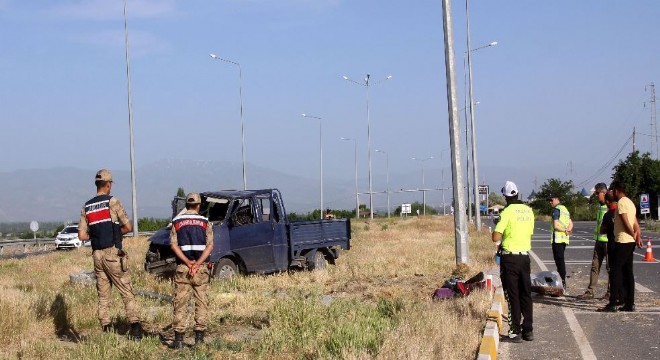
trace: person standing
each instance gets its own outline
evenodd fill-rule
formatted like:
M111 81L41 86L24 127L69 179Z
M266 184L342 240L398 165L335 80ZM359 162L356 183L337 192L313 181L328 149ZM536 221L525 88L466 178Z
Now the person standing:
M199 214L202 199L198 193L189 193L186 198L186 211L173 219L170 235L171 248L176 256L177 267L174 282L174 315L173 326L175 333L175 338L171 348L180 349L184 346L183 339L186 328L187 307L192 291L195 301L195 322L194 329L196 345L203 343L208 317L208 288L210 276L207 260L213 248L213 233L212 224L203 216Z
M600 229L601 233L606 235L608 240L607 245L608 288L606 294L601 297L600 300L609 300L611 287L612 287L612 262L614 258L613 254L616 242L615 243L614 226L614 219L616 216L617 203L612 190L607 191L605 198L608 208L607 213L603 216L603 220ZM622 296L618 297L622 300Z
M96 196L85 203L81 211L78 234L80 240L91 240L94 268L97 281L97 291L99 299L98 308L98 316L103 332L109 332L113 330L109 313L110 292L113 285L120 293L125 307L126 317L130 325L129 337L135 340L139 340L143 337L139 317L139 311L133 291L130 275L125 265L126 255L122 246L122 235L133 230L124 208L118 199L110 195L113 183L111 171L103 168L96 173L95 180L97 191Z
M551 194L547 199L552 207L551 236L551 243L554 261L556 265L557 271L562 279L564 291L564 295L568 295L568 286L566 282L566 269L564 255L566 246L569 244L569 237L572 231L573 225L568 209L560 203L560 196L556 194Z
M613 261L611 267L611 288L609 302L604 308L598 310L608 312L624 311L631 312L635 311L635 301L634 296L635 286L633 268L633 256L635 245L641 248L642 244L639 226L636 219L636 208L634 204L626 195L625 185L620 181L614 181L611 185L614 195L617 200L617 205L616 216L614 222L614 233L616 244L613 251ZM625 293L623 306L616 308L618 296L622 290Z
M594 231L593 238L595 242L592 260L589 285L584 294L577 296L577 300L584 300L593 299L595 294L595 289L598 283L598 279L602 265L603 260L607 258L608 248L608 238L606 234L601 232L601 227L605 214L609 211L605 199L607 191L607 185L604 183L598 183L595 187L595 194L599 203L596 225ZM610 264L609 259L606 263L606 267L609 273Z
M500 247L501 256L500 261L500 274L505 295L508 304L509 314L508 318L509 330L509 336L503 340L519 343L523 340L530 341L534 340L533 331L533 305L531 297L531 282L530 275L531 271L529 253L531 249L531 238L534 228L534 213L530 207L518 200L518 190L515 183L507 181L501 191L505 197L507 205L500 213L500 220L493 231L491 239L496 243L501 242Z

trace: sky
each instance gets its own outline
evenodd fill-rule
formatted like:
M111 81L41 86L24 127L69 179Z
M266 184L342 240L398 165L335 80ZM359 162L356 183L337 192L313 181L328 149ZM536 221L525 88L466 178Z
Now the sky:
M426 187L450 185L450 150L441 1L343 0L128 0L127 14L135 161L136 168L164 159L190 159L241 163L241 90L249 188L251 167L259 166L309 178L319 178L319 122L322 122L323 170L325 180L354 180L354 143L339 138L356 139L361 192L367 190L367 88L342 79L344 75L360 83L370 73L369 118L374 184L382 188L388 165L393 178L420 178L424 166ZM630 138L635 127L638 150L651 151L651 94L649 84L660 81L660 29L656 26L660 13L660 1L566 0L550 1L474 0L470 2L471 49L496 41L497 45L472 52L477 152L480 182L499 190L506 179L516 181L524 195L550 177L569 180L588 188L597 182L610 180L612 161L625 157L632 148ZM0 0L0 172L59 167L130 169L123 0ZM464 89L463 56L467 48L465 1L452 1L457 93L462 108ZM209 52L241 64L241 78L237 66L210 58ZM243 175L237 173L236 182L225 187L240 188ZM301 118L302 112L322 119ZM411 158L434 158L421 163Z

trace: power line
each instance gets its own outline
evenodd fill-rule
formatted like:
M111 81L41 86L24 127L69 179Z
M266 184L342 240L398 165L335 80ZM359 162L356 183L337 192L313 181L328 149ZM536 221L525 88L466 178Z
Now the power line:
M625 143L620 147L616 154L611 157L607 162L592 175L583 181L576 185L576 188L580 188L589 183L593 182L594 180L602 175L602 173L606 171L606 169L610 168L612 164L616 161L624 150L629 144L632 139L632 135L627 138Z

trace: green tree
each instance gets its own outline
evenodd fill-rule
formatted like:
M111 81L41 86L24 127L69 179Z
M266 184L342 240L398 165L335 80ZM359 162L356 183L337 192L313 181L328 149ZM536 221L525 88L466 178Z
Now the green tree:
M506 202L503 196L494 192L491 192L488 196L488 200L489 206L498 205L506 205Z
M567 207L570 211L572 203L574 197L572 191L573 184L571 180L565 182L555 178L551 178L541 185L540 189L537 193L536 199L529 205L541 214L550 214L552 208L547 200L548 196L552 194L559 196L563 205Z
M658 205L657 198L660 193L660 161L652 159L649 153L645 153L641 155L637 150L629 154L627 158L621 161L613 168L614 172L613 179L623 182L625 186L627 196L639 207L639 195L647 192L650 196L650 201L651 217L658 218L657 209Z
M176 197L177 196L178 197L185 197L186 195L186 194L183 187L179 187L177 191Z

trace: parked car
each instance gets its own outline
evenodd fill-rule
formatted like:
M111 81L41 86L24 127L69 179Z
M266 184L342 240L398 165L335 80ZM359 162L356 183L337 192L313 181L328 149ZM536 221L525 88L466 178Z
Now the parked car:
M63 249L69 249L78 248L82 246L82 241L78 237L78 224L71 225L65 226L63 230L58 233L55 240L55 246L56 250Z
M350 219L338 219L289 222L280 191L276 189L263 190L229 190L201 193L201 205L200 214L208 218L213 225L214 237L214 246L209 258L213 276L223 278L237 274L260 273L272 273L294 268L312 270L325 268L328 263L333 264L340 254L341 249L350 250ZM166 228L158 230L149 240L150 244L145 258L145 270L154 274L162 274L176 269L175 256L171 250L169 237L171 224ZM173 217L185 210L185 198L175 197L172 203Z

